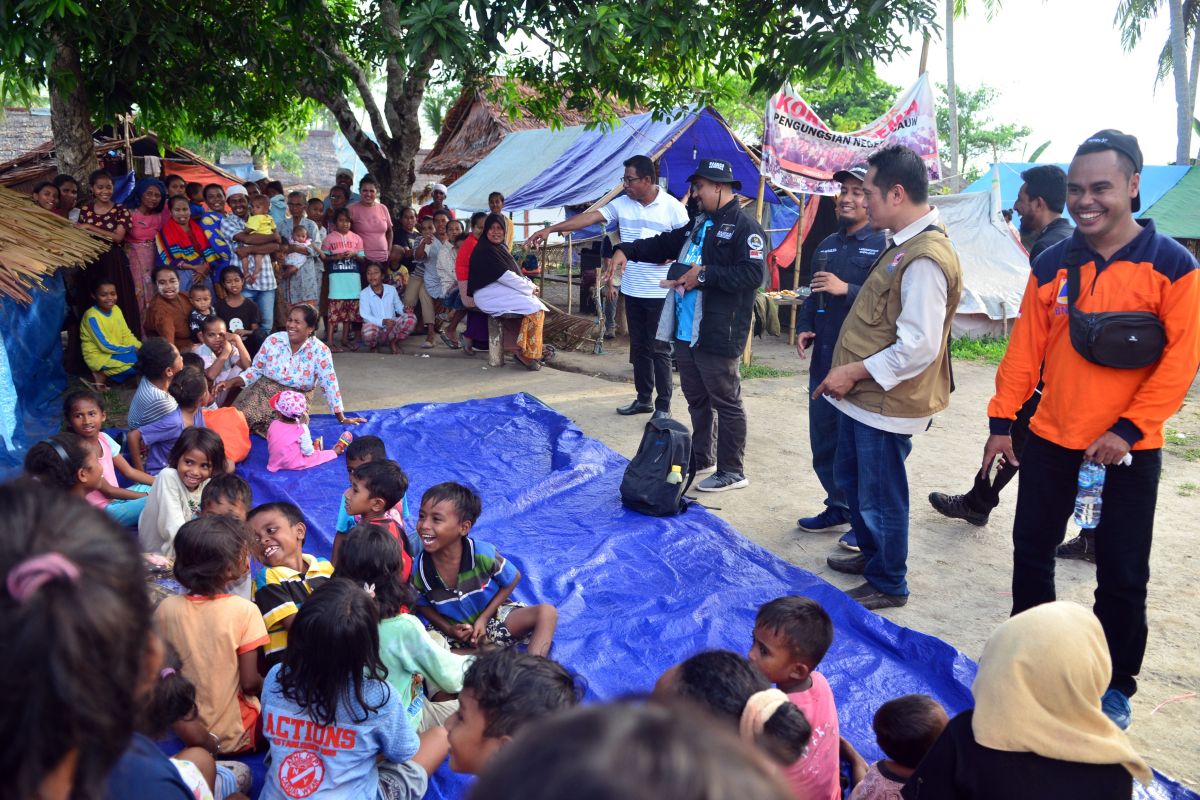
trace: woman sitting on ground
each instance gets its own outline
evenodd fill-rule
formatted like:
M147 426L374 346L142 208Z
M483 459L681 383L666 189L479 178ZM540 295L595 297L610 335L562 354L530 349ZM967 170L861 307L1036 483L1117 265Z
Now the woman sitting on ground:
M316 310L307 305L297 305L290 310L284 330L267 337L255 357L251 367L238 376L217 385L215 392L246 386L233 405L243 413L251 431L264 438L275 415L269 404L270 398L282 390L300 391L311 406L313 389L319 384L324 393L330 410L342 424L356 424L364 422L363 418L345 416L338 382L329 348L315 336L318 319Z
M905 799L953 797L963 800L1018 797L1101 800L1133 797L1133 778L1149 786L1153 775L1122 732L1101 710L1101 698L1113 675L1105 634L1097 618L1084 607L1066 601L1042 604L1012 617L995 630L985 646L974 685L975 708L954 717L906 783L902 793Z
M486 315L521 314L522 318L515 357L530 370L541 369L542 347L542 335L545 307L537 296L537 287L520 273L518 266L504 243L507 229L503 215L493 213L488 216L484 225L484 234L471 254L467 289L477 308Z

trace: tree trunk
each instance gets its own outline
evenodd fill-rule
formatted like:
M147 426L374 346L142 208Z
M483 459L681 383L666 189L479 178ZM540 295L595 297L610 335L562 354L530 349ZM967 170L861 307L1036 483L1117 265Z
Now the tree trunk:
M269 176L269 162L267 152L256 149L251 149L250 153L252 161L252 165L253 169L262 171Z
M82 192L86 192L88 176L97 166L88 102L84 88L79 53L73 44L59 37L50 71L54 76L49 85L52 133L59 173L72 175L78 182Z
M1170 16L1170 41L1172 53L1172 66L1177 106L1177 141L1176 164L1189 164L1193 114L1193 97L1189 83L1188 69L1191 60L1187 51L1185 25L1182 0L1168 0Z
M1198 73L1200 73L1200 30L1192 31L1190 67L1188 72L1189 78L1189 99L1188 104L1189 112L1193 120L1195 119ZM1193 123L1190 119L1189 124Z
M950 140L952 172L949 185L952 192L958 193L962 187L961 178L964 166L960 161L959 134L957 106L957 93L954 69L954 20L955 4L954 0L946 0L945 38L947 61L947 92L949 127L948 135Z

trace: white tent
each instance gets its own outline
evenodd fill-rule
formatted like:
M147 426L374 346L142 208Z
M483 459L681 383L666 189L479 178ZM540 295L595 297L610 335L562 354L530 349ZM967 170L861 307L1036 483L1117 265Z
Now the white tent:
M1017 316L1030 271L1027 254L1021 245L1016 231L1003 218L992 193L976 192L956 195L930 196L930 203L939 209L942 221L958 253L963 273L964 292L952 325L952 336L1001 335Z

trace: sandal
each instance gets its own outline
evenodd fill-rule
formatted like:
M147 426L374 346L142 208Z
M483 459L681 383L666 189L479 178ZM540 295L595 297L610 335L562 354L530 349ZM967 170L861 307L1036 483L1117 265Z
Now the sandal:
M532 371L537 371L542 369L542 366L541 362L535 359L528 359L518 353L513 353L515 359L529 370Z
M461 349L461 345L456 341L452 340L445 332L439 332L439 336L443 342L448 348L456 350Z
M420 345L421 349L431 349L435 347L434 343L432 341L426 340Z

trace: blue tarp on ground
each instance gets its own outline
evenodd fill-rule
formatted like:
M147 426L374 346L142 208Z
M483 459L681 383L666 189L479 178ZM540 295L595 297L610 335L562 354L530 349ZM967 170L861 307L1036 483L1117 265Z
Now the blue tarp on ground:
M0 299L0 345L3 349L0 359L0 480L6 480L19 472L27 449L32 444L58 430L62 420L59 398L65 388L67 377L64 369L60 332L66 309L65 290L61 271L46 279L46 290L32 290L32 303L26 306L6 297Z
M1145 212L1160 198L1180 181L1189 170L1189 166L1161 165L1146 165L1142 171L1140 188L1141 202L1141 212ZM1035 163L1003 162L999 165L1002 208L1010 209L1016 201L1019 190L1023 182L1020 174L1029 168L1045 165ZM993 169L989 168L983 175L964 189L963 193L991 191ZM1055 164L1066 171L1069 165L1065 163ZM1019 225L1019 215L1014 215L1013 225Z
M648 113L624 117L614 129L585 131L559 158L506 199L506 211L546 209L594 202L619 185L624 169L622 162L635 155L653 155L669 144L669 148L659 160L659 174L666 179L669 193L680 198L687 190L687 180L704 158L719 158L731 161L735 178L742 183L741 193L755 196L759 175L756 164L711 110L687 111L679 109L666 119L657 121ZM768 186L766 197L768 202L777 203L777 198ZM486 163L484 158L467 176Z
M415 515L422 492L435 483L455 479L480 491L484 509L473 535L496 544L524 575L514 597L525 602L550 602L559 609L559 625L552 656L585 679L589 702L649 691L660 672L695 652L713 647L746 652L757 607L784 594L804 594L819 600L834 618L835 640L821 667L835 691L843 733L871 762L880 757L869 723L882 701L913 691L936 696L953 715L972 704L969 688L977 667L965 656L938 639L894 625L881 616L863 610L835 587L754 544L714 515L697 507L676 518L656 519L629 512L618 503L618 486L627 461L530 395L515 395L454 404L422 404L364 413L369 422L354 429L356 435L377 434L410 476L409 509ZM348 481L341 459L306 472L267 473L265 444L256 438L251 456L238 470L249 478L256 502L288 499L304 508L309 527L307 550L322 556L329 553L337 506ZM428 797L459 798L467 781L443 767L434 780ZM1195 800L1196 794L1163 779L1143 798ZM314 417L314 432L333 442L343 429L331 416Z

